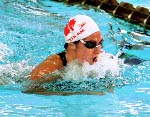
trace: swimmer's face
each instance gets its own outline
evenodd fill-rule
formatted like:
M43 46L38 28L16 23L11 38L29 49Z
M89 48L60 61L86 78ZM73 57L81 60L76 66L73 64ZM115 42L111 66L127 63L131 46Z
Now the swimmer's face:
M97 32L96 32L89 36L85 38L84 38L82 42L81 41L77 44L76 45L76 56L80 63L87 62L91 65L98 60L97 59L97 58L101 51L101 47L102 37L99 31Z

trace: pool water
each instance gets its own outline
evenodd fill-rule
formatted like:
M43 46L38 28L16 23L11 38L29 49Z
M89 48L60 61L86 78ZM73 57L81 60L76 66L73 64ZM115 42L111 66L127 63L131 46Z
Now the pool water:
M47 116L53 117L57 116L62 117L124 117L146 117L150 115L150 56L149 54L150 50L149 46L142 45L131 48L123 48L119 45L124 39L129 43L135 45L140 43L136 40L149 41L150 36L150 31L139 26L114 17L103 11L95 9L91 6L87 7L80 5L76 5L70 6L62 2L58 2L47 0L1 0L0 3L0 71L0 116L7 116L11 117L16 116L30 116L34 117ZM27 80L29 74L33 68L45 59L48 55L60 52L64 50L63 46L64 44L63 29L68 19L77 14L84 14L92 17L98 25L104 39L103 49L108 53L116 55L119 50L121 50L128 55L135 57L135 56L144 61L144 62L138 65L127 67L121 71L122 75L120 78L116 78L117 82L112 82L114 87L114 94L104 90L105 95L90 95L82 94L61 96L61 95L28 94L22 92L24 89L22 81ZM139 5L150 9L149 5L150 1L148 0L142 1L144 0L126 0L126 2L132 3L135 7ZM94 85L89 85L88 90L96 90ZM114 27L110 31L110 24ZM119 32L118 28L122 30ZM113 39L117 40L115 43ZM121 0L117 1L121 3Z

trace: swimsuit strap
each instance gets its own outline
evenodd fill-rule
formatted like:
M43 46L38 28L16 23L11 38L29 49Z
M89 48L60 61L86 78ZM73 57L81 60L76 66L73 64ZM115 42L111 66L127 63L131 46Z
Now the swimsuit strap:
M64 67L65 65L66 67L67 62L65 54L67 53L64 51L62 52L57 54L61 59Z

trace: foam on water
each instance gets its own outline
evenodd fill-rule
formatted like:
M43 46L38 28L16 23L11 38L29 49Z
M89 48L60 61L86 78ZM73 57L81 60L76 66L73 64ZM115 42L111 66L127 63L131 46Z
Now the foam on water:
M6 58L14 53L13 52L11 49L9 49L7 45L0 42L0 62L6 62L7 59Z
M94 79L99 79L104 78L109 75L109 77L115 77L120 75L120 69L121 69L120 65L123 64L123 60L119 59L118 60L118 55L114 56L110 54L104 52L100 54L98 58L98 61L92 65L89 65L89 63L85 62L84 63L82 66L78 64L77 65L77 61L72 62L65 68L63 76L62 76L64 80L84 80L88 78L88 77L92 77Z
M0 85L11 84L15 84L17 82L21 82L29 73L33 67L28 65L28 61L27 60L23 60L19 62L13 63L12 64L9 60L8 62L8 57L12 56L13 54L13 52L6 44L0 43L0 64L1 62L0 67Z
M19 83L25 80L27 80L28 75L33 67L28 65L28 61L24 60L20 61L22 62L15 63L11 63L5 64L0 65L0 85L11 84Z

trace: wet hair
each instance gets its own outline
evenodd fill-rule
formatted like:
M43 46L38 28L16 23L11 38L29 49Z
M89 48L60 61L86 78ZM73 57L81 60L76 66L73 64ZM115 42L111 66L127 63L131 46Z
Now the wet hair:
M67 49L68 45L68 43L65 43L64 46L65 49Z
M68 43L65 43L64 46L65 49L67 49L68 45ZM78 41L73 42L74 44L78 44L79 43L79 39Z

